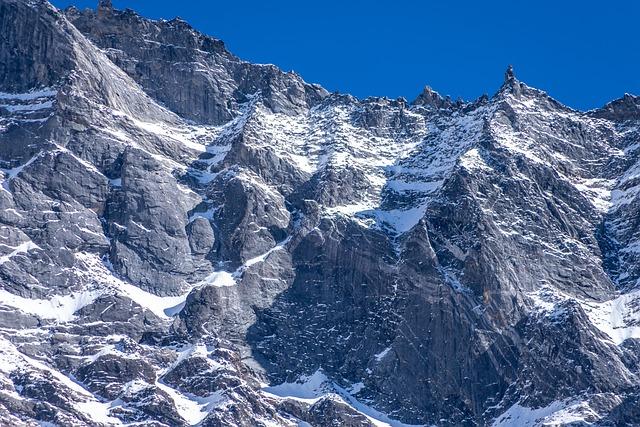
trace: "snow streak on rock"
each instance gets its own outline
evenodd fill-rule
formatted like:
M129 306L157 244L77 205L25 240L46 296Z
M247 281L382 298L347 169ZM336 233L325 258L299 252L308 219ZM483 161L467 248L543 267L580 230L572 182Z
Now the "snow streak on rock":
M0 180L0 425L328 426L491 425L638 425L640 314L640 213L640 99L629 94L597 110L579 113L521 82L509 67L500 91L472 102L452 101L427 88L414 102L333 94L277 67L244 62L227 51L222 41L200 34L181 19L152 21L102 0L97 10L57 10L43 0L0 0Z

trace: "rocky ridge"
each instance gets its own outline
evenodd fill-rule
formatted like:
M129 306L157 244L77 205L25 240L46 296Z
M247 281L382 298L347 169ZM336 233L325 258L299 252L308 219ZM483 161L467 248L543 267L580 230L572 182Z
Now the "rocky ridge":
M152 21L103 0L95 10L57 10L43 0L0 0L0 116L0 166L4 177L0 197L0 421L7 425L200 425L204 426L305 425L633 425L638 423L639 266L638 191L640 98L628 95L592 112L577 112L519 81L510 67L497 94L470 102L452 101L427 88L414 102L333 94L273 66L246 63L228 52L221 41L199 33L182 20Z

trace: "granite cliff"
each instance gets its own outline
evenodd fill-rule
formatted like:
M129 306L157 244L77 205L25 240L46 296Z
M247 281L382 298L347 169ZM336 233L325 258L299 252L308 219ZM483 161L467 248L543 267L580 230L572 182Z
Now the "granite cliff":
M449 100L427 87L413 102L330 93L272 65L251 64L232 55L221 41L200 33L180 19L153 21L102 0L96 10L58 10L43 0L0 0L0 285L0 425L298 426L440 425L445 426L640 425L640 130L640 98L629 94L594 111L576 111L518 80L510 66L497 93L470 102Z

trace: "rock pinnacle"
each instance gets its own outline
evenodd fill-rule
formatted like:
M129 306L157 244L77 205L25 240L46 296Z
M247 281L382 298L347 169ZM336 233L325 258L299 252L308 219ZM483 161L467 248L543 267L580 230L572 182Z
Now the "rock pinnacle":
M513 65L509 65L505 73L505 83L515 80L515 75Z
M113 8L112 0L99 0L98 5L98 10L112 10Z

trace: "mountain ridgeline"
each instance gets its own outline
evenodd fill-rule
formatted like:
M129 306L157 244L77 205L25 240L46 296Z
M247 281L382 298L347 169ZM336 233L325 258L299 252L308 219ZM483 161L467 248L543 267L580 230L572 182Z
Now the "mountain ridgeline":
M497 93L470 102L452 101L427 87L413 102L331 93L275 66L248 63L229 53L222 41L200 33L183 20L150 20L101 0L96 10L58 10L43 0L0 0L0 425L15 426L448 426L640 426L640 98L629 94L594 111L576 111L518 80L510 66Z

